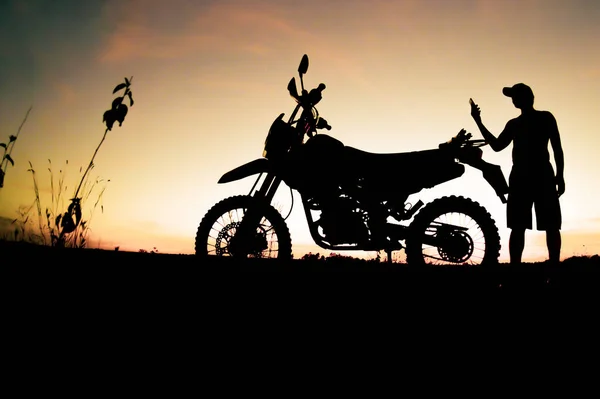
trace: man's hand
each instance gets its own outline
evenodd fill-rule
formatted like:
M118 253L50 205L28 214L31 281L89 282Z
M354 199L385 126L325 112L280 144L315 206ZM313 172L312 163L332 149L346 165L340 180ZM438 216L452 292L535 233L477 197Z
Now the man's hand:
M469 101L469 102L471 106L471 115L475 121L476 122L478 123L481 122L481 118L480 114L481 112L479 106L476 104L474 102L471 98Z
M557 176L556 179L557 191L559 198L565 191L565 184L564 177L562 176Z

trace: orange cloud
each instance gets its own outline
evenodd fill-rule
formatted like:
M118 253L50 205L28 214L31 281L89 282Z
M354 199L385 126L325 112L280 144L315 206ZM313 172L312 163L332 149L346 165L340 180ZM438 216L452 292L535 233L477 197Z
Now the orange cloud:
M299 49L298 58L305 52L324 63L336 66L340 73L351 77L365 88L369 86L366 72L363 66L364 54L353 54L341 49L338 40L305 27L298 20L293 8L288 9L278 4L234 2L220 2L206 5L185 1L166 2L152 1L133 1L126 3L110 3L105 12L105 17L114 20L114 30L108 38L99 56L99 61L107 63L117 63L158 59L168 60L197 59L215 59L221 56L239 57L243 54L261 57L279 57L295 48ZM321 15L315 11L315 18Z
M100 56L100 61L111 62L120 62L136 59L172 59L196 55L201 52L212 51L226 52L237 51L265 54L287 41L294 41L307 33L295 28L273 9L262 9L254 5L234 5L218 3L207 7L203 6L191 7L187 10L169 3L169 7L179 10L176 18L157 19L156 15L164 11L164 3L131 1L125 5L115 6L106 15L118 14L115 30L110 36Z
M70 85L63 82L54 82L54 88L58 95L58 99L61 103L65 105L69 105L74 103L76 99L76 93L74 88Z

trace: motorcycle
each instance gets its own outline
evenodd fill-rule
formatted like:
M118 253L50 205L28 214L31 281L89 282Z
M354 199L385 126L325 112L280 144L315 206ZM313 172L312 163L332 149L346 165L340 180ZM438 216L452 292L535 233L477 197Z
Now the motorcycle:
M223 184L258 175L249 193L226 198L209 209L199 224L195 240L195 252L198 257L221 256L293 259L291 237L284 216L270 204L282 182L300 194L311 236L318 246L330 250L386 251L388 261L392 262L392 252L404 249L408 265L432 263L483 265L497 263L501 246L498 229L494 220L484 207L469 198L454 195L437 198L426 205L420 200L413 205L406 201L410 195L462 176L466 165L479 169L502 202L506 203L508 185L500 167L483 160L481 147L488 143L475 139L462 128L454 137L433 149L401 153L370 153L346 145L329 135L317 131L332 128L315 107L322 100L323 83L309 91L305 89L303 77L307 72L309 63L308 56L304 54L298 68L301 90L300 94L293 76L286 89L297 104L286 122L282 112L273 122L267 135L262 156L223 174L218 183Z

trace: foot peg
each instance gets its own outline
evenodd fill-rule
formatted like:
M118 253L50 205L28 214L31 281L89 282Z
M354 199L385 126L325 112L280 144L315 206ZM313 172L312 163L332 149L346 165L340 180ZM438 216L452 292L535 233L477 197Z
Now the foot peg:
M424 204L420 199L419 201L409 208L410 209L405 210L405 212L407 216L407 218L412 218L412 217Z
M413 216L424 204L420 199L418 202L408 208L405 207L402 211L403 212L394 212L392 215L395 219L400 220L407 220L413 217Z

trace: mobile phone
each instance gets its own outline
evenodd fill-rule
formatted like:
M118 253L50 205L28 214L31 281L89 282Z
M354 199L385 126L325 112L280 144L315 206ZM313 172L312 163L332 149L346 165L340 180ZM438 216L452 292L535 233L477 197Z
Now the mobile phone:
M472 98L469 99L469 104L472 106L476 105L475 104Z

